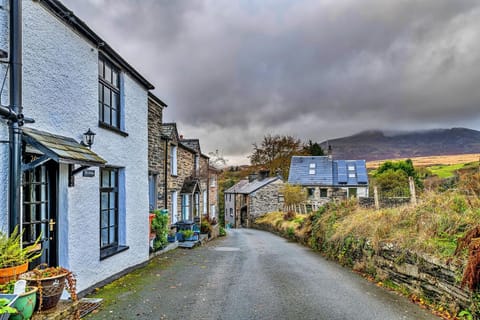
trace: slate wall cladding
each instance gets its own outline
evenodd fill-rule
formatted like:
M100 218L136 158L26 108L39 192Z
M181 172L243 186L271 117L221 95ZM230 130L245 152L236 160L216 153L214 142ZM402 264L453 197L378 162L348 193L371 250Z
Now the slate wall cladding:
M161 131L163 120L163 107L149 99L148 108L148 154L149 172L152 174L157 174L157 193L162 197L161 201L157 196L157 208L166 208L166 203L164 197L163 199L165 189L164 188L165 183L164 179L165 169L165 141L161 137Z
M74 138L79 142L84 132L90 127L97 134L92 149L111 165L123 168L124 180L122 206L120 242L130 249L100 261L99 234L99 168L93 168L96 177L90 178L76 175L75 186L70 188L66 186L68 171L64 165L60 165L59 172L60 189L58 193L59 215L57 222L59 245L59 264L72 270L78 277L77 289L81 291L107 278L148 260L148 183L147 112L147 90L128 74L122 73L124 122L127 138L112 131L98 127L98 49L45 9L38 1L23 1L23 105L25 115L35 119L36 123L27 125L37 129ZM8 186L5 172L8 161L4 162L5 146L1 143L0 185ZM0 33L0 48L9 49L2 32ZM0 195L0 212L6 207L5 195ZM0 26L5 25L5 10L0 13ZM0 134L4 135L6 123L2 121L0 125ZM7 220L2 218L0 225Z
M248 196L249 207L249 218L254 219L267 213L270 212L282 210L283 206L283 202L280 201L279 193L284 184L281 180L277 180L265 186L254 192Z

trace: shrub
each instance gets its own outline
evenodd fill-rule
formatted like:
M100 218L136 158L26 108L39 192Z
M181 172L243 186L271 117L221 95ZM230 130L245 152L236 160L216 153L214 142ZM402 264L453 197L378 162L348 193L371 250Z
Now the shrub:
M224 228L220 226L219 231L219 236L226 236L227 234L225 228Z
M211 234L212 230L212 226L209 221L208 219L202 219L201 224L201 233L207 234Z
M156 215L152 221L152 228L155 233L156 236L154 240L153 247L154 245L154 250L157 250L162 248L168 243L167 239L168 231L168 214L163 213L159 210L155 210L152 212Z

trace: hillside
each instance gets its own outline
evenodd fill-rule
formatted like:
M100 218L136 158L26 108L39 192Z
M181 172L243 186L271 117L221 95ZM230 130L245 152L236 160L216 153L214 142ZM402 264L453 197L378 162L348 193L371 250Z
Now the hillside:
M438 155L471 154L480 153L480 131L463 128L453 128L451 129L440 129L421 131L391 133L387 133L380 131L367 131L354 135L322 142L322 147L326 151L328 145L332 146L334 159L364 159L368 161L377 160L402 158L419 157Z

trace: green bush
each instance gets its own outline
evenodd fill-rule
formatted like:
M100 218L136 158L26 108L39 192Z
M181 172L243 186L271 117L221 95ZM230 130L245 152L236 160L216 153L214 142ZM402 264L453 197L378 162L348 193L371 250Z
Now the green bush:
M219 236L226 236L227 234L225 228L224 229L221 225L220 227L219 230Z
M161 213L161 211L159 210L155 210L152 212L156 215L155 216L152 222L152 228L155 233L156 236L153 244L154 250L157 250L163 248L168 243L167 238L169 226L168 225L168 214Z

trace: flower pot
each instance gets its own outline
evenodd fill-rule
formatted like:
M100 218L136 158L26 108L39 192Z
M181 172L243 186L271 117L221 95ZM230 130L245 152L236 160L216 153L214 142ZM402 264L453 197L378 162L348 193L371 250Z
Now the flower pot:
M180 232L179 231L176 235L177 240L180 242L186 241L184 239L184 238L183 234Z
M17 309L18 313L10 316L9 320L26 320L30 319L34 311L35 306L37 301L36 296L38 291L38 287L27 287L27 292L18 295L18 297L12 306Z
M57 305L63 292L65 285L66 273L51 277L38 279L33 278L29 278L28 273L21 277L27 281L27 285L39 287L36 295L37 301L36 305L35 310L41 311L51 309Z
M167 241L171 243L175 242L176 240L176 236L174 235L168 235L167 237Z
M17 300L18 295L14 294L0 294L0 299L6 299L10 300L10 301L7 306L12 307L15 302L16 298ZM0 314L0 320L7 320L11 314L7 313L2 313L4 314Z
M0 268L0 284L4 284L7 283L11 280L17 280L18 276L24 273L28 270L28 262L18 266L4 268Z

